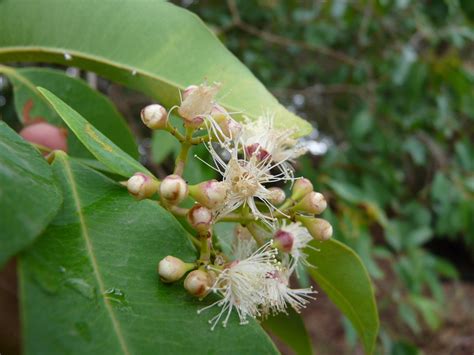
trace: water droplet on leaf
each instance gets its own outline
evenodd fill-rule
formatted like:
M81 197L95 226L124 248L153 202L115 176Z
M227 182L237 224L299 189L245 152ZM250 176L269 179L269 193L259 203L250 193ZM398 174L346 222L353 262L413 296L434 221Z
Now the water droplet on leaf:
M66 285L70 287L79 293L83 296L90 299L93 299L95 295L95 289L84 280L79 278L71 278L66 280Z

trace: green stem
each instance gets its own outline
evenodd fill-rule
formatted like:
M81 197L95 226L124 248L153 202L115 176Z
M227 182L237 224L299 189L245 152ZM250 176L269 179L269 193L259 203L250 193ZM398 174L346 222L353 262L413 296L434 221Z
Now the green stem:
M200 241L200 249L201 247L200 256L200 262L204 264L208 264L210 262L211 252L211 233L209 232L199 233Z
M261 234L262 234L258 226L254 223L249 223L246 227L249 231L253 237L256 242L258 246L262 246L265 242L265 241Z
M174 174L181 176L182 176L187 159L189 151L192 145L191 141L192 139L192 135L194 131L194 128L187 128L186 130L186 134L185 141L181 143L181 149L179 154L176 160L175 165Z

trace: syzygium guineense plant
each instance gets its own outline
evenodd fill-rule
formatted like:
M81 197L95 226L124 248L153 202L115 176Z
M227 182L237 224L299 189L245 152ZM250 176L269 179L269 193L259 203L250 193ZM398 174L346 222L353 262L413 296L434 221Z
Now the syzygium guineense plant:
M130 193L137 199L151 198L158 192L160 204L176 216L185 216L195 231L195 242L200 250L200 255L195 261L185 262L171 255L158 262L158 273L162 282L168 283L178 281L184 277L184 288L192 295L202 299L212 292L220 295L218 300L197 312L218 308L218 312L209 319L213 330L220 322L225 327L233 311L237 312L241 324L246 324L249 318L265 318L269 315L287 311L289 306L298 312L315 296L312 288L291 289L289 279L299 265L313 267L307 260L304 250L313 239L324 241L332 236L332 227L327 221L315 217L325 210L327 203L323 195L314 191L313 186L309 180L295 176L291 163L306 151L294 138L295 130L275 128L272 112L266 112L255 121L246 118L241 124L215 100L220 84L189 85L181 94L181 104L170 109L181 117L185 128L184 135L173 125L165 108L156 104L145 107L141 113L142 121L147 127L166 131L178 138L182 148L175 162L174 172L160 181L154 177L138 172L125 183ZM187 162L190 146L204 143L214 163L209 166L221 175L221 180L208 180L189 186L182 177ZM233 221L240 225L234 236L232 253L228 256L212 244L213 225L222 221ZM189 196L196 202L189 210L179 205ZM291 194L288 198L282 188L273 185L290 183Z

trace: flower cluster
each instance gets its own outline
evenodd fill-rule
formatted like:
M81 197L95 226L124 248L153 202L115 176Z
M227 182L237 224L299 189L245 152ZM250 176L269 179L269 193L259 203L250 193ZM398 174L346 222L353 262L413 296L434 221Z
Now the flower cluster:
M165 130L176 137L181 144L181 151L176 161L174 173L161 180L138 172L123 184L136 199L151 198L158 193L161 205L177 216L187 216L187 222L197 231L193 241L200 250L200 258L188 264L173 256L167 256L159 262L158 273L163 282L174 282L184 278L184 288L191 294L202 299L212 292L220 297L217 301L199 310L199 313L216 307L220 310L210 321L213 330L221 321L225 327L234 310L243 325L250 318L264 318L269 315L287 311L288 306L299 312L314 296L315 292L311 289L291 289L290 276L301 267L312 267L304 249L314 248L312 240L324 241L332 237L332 227L326 220L315 217L325 210L327 203L323 195L315 191L311 182L305 178L295 177L292 162L306 151L294 137L295 129L277 128L272 114L267 112L254 121L244 116L239 122L216 101L220 84L188 86L181 94L181 103L168 111L160 105L150 105L143 109L141 114L142 120L149 128ZM206 144L212 163L203 162L220 174L221 179L205 181L195 185L188 185L182 177L191 145ZM222 221L236 222L232 254L227 255L213 245L213 226ZM183 121L183 130L172 125L169 118L174 110ZM190 210L179 206L184 200L192 198L196 202ZM280 186L290 184L289 197Z

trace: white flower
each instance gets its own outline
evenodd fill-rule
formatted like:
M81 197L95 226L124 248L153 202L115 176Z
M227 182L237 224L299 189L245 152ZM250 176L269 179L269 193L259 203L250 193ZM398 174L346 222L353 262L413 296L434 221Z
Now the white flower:
M274 196L274 192L264 185L267 184L286 180L285 174L281 173L273 175L271 171L275 166L269 160L260 160L255 156L245 159L239 158L237 146L230 151L231 156L229 161L225 162L210 144L208 149L214 162L215 167L211 167L222 175L222 181L227 187L227 194L223 204L216 209L216 215L221 216L225 215L244 205L249 206L251 212L255 219L260 218L270 226L274 220L272 214L277 208L270 202ZM265 204L269 211L270 215L266 215L261 212L257 206L256 201L259 200Z
M244 227L239 224L236 228L234 232L234 237L232 245L232 255L235 260L240 260L245 259L252 255L258 248L257 244L255 240L252 235L247 228Z
M288 233L292 240L292 244L289 253L291 255L292 259L289 266L291 271L295 270L298 264L300 263L311 268L313 266L306 261L307 255L302 251L306 248L317 249L307 244L314 239L313 238L305 227L302 226L300 222L296 222L288 225L284 224L275 234L276 239L278 234L281 231Z
M215 83L211 85L202 84L198 86L192 85L185 89L183 93L183 98L181 104L178 109L178 112L186 121L191 122L197 120L204 121L204 117L210 114L215 103L214 99L219 89L220 85L221 84Z
M277 264L276 257L277 252L273 247L270 241L261 247L246 259L233 261L230 265L222 270L210 266L209 268L214 271L219 273L215 282L211 290L221 295L222 299L206 307L199 310L198 313L215 306L220 307L220 312L209 321L212 325L211 330L213 330L223 316L222 324L225 328L233 309L235 309L240 319L240 324L244 324L248 323L248 317L255 318L261 314L260 309L262 304L265 304L267 297L266 290L263 286L266 280L268 275L273 273Z
M267 274L263 287L265 291L265 302L263 303L261 312L264 317L270 314L275 314L283 312L286 313L288 303L298 314L302 308L305 308L310 299L315 299L312 295L318 293L311 288L303 289L291 289L289 286L289 278L291 271L280 267L279 269Z
M297 140L292 137L297 131L295 128L283 129L275 128L274 121L274 114L267 112L254 121L247 118L243 126L240 138L241 143L247 155L255 155L260 159L268 159L276 163L276 167L290 180L293 176L293 171L290 163L307 151L300 143L299 145Z

